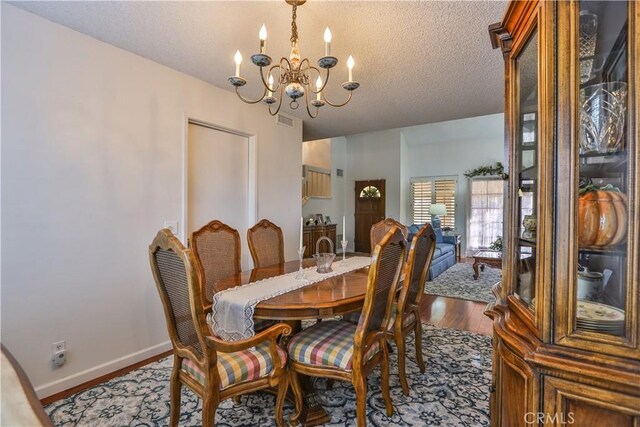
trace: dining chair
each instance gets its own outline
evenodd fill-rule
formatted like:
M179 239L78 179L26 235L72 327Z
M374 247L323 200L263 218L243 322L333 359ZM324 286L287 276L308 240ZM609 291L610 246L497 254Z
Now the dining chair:
M265 218L247 230L247 236L248 244L255 268L259 268L281 263L284 263L284 243L282 229Z
M240 236L237 230L218 220L213 220L192 233L189 239L190 246L196 259L196 267L200 272L204 288L200 293L204 297L202 302L206 312L210 310L214 292L214 286L217 281L240 273L241 269L241 249Z
M422 350L422 324L420 318L420 302L423 294L428 272L435 248L436 236L431 224L424 224L413 238L404 272L404 280L397 300L392 309L392 316L389 325L389 331L393 336L398 352L398 368L401 385L404 395L409 395L409 389L406 374L405 362L406 356L406 337L414 331L416 355L418 365L421 372L425 372Z
M407 239L408 235L408 227L404 225L396 220L392 218L385 218L377 223L372 225L370 231L370 235L371 253L373 253L375 247L387 233L394 226L399 228L405 240Z
M393 410L389 389L389 359L386 339L388 335L387 326L391 313L391 309L407 246L401 232L397 227L393 227L375 248L369 270L366 294L359 323L355 325L343 320L331 320L321 322L309 327L294 335L288 346L290 376L295 398L296 412L291 420L294 424L299 418L304 416L302 402L303 394L298 374L350 381L354 386L356 393L356 403L357 425L361 427L366 425L366 415L367 375L377 366L381 366L383 395L387 415L391 417Z
M286 368L287 354L277 343L278 336L291 334L291 326L280 323L243 341L225 342L212 335L205 319L205 314L201 302L200 271L194 267L196 261L191 250L185 248L177 238L167 228L159 231L149 247L150 264L165 314L167 326L173 349L173 366L170 382L170 426L177 426L180 414L182 384L186 386L202 399L202 425L213 426L215 421L215 412L221 400L259 390L278 386L277 401L275 415L277 426L283 426L282 405L288 388L289 378Z

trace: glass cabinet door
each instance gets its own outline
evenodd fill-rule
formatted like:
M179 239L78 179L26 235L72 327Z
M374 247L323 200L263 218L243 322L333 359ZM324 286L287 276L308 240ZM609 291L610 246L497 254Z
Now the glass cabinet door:
M515 269L515 292L528 308L533 309L535 302L535 286L536 282L535 269L537 221L538 187L538 148L539 144L538 129L538 33L534 30L516 60L516 66L518 82L517 98L518 108L517 126L518 131L515 140L516 182L517 188L516 209L517 225Z
M624 337L628 330L626 319L630 305L627 300L634 297L628 293L632 278L629 241L630 219L630 191L635 187L632 164L637 142L631 140L629 127L628 3L619 1L580 1L574 13L579 13L579 46L575 47L575 77L580 81L575 83L579 89L576 116L578 130L576 139L577 171L574 188L577 217L573 239L577 247L577 259L572 289L574 302L573 315L575 330L586 338L598 340L599 335Z

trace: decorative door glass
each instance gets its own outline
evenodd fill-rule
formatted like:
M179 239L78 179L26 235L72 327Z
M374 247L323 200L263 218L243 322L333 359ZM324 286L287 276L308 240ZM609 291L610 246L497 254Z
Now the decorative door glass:
M532 309L535 303L535 267L537 222L536 217L538 186L538 108L538 33L534 31L527 44L517 58L518 92L518 132L516 138L516 148L515 153L518 191L516 212L518 216L518 226L516 240L516 260L517 260L515 289L521 300L525 302Z
M578 169L577 224L578 265L574 289L576 300L576 328L597 334L624 335L628 273L627 269L628 193L633 186L629 166L629 152L630 136L627 130L628 105L627 24L627 2L581 1L579 16L579 47L578 51L579 101Z

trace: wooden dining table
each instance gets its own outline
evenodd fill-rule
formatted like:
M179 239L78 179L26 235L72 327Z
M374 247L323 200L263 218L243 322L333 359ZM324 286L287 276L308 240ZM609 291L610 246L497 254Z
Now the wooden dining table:
M326 319L352 312L361 310L363 306L367 285L369 266L332 277L263 301L256 305L253 318L277 320L292 325L294 333L301 330L301 320ZM292 261L276 265L248 270L218 281L214 286L215 292L258 281L264 279L297 271L299 266L299 261ZM329 422L331 417L323 408L319 400L311 378L301 376L301 384L304 391L304 407L299 421L306 426L315 426ZM303 261L303 267L311 267L316 265L313 259L307 259ZM334 271L339 271L340 261L335 261L333 267Z

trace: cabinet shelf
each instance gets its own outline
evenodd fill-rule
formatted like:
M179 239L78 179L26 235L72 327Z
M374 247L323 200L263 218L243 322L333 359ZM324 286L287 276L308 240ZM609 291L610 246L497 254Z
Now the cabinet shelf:
M519 246L528 247L536 247L536 241L533 239L527 239L520 237L518 240L518 242Z
M613 256L627 256L626 244L621 244L619 245L600 247L593 246L579 247L578 249L579 253L584 254L606 255Z
M537 168L538 167L535 166L527 168L521 170L520 175L520 179L523 180L533 180L537 179Z
M603 178L608 177L618 176L627 170L628 157L626 152L619 152L617 153L595 153L581 154L579 163L581 175L585 175L601 177Z

